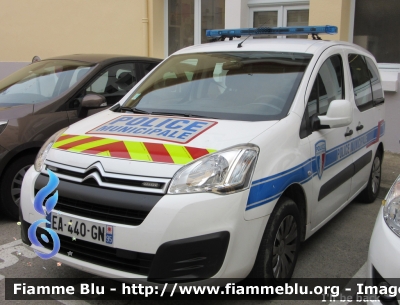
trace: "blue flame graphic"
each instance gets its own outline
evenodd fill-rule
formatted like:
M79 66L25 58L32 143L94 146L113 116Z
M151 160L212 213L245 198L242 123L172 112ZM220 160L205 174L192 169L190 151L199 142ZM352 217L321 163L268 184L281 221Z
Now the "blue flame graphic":
M57 203L58 199L58 190L52 196L48 198L45 205L46 209L43 209L43 203L46 197L52 193L57 187L59 183L59 179L51 170L47 170L49 176L49 180L48 184L39 191L35 197L34 202L34 207L37 212L44 216L49 215L54 208ZM59 238L57 234L54 230L47 228L42 228L49 233L53 241L53 250L49 253L46 254L36 250L34 250L37 255L43 259L47 259L51 258L56 255L59 251L60 247L60 242ZM28 230L28 237L32 244L38 247L44 248L40 241L37 239L36 232L39 225L43 223L51 225L47 219L39 219L30 226ZM41 237L44 242L48 243L49 241L46 235L42 234Z

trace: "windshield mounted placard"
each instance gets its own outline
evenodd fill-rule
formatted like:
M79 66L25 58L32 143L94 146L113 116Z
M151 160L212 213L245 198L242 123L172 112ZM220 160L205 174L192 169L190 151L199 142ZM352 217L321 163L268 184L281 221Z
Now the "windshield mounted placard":
M213 121L194 119L175 117L124 115L103 124L86 133L89 134L94 134L113 135L137 137L161 140L185 144L216 124L218 122Z

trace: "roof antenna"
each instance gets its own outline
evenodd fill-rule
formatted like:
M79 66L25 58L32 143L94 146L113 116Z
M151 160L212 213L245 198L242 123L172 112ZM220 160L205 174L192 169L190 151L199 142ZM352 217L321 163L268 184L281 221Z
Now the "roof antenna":
M243 43L251 36L253 35L250 35L243 40L243 41L238 44L237 48L241 48ZM267 19L267 21L262 24L262 25L257 28L257 30L262 29L264 25L269 21ZM267 27L266 27L267 29L269 28Z
M250 35L246 37L243 41L238 44L237 48L241 48L243 43L252 35Z

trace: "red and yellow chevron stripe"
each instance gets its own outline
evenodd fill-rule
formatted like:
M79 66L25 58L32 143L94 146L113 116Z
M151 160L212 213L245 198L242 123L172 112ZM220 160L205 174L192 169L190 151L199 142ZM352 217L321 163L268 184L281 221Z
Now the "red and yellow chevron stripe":
M125 159L152 162L157 162L177 164L186 164L198 158L216 151L217 150L191 147L172 144L161 144L145 142L124 141L106 138L80 135L70 135L64 134L53 144L52 148L74 152L89 154L106 157L122 158Z

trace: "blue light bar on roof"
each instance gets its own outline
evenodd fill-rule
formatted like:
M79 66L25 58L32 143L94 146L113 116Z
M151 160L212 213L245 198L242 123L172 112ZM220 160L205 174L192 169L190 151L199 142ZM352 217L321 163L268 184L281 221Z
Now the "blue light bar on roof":
M299 27L301 26L293 27L274 27L270 28L268 27L252 28L228 29L206 30L206 37L226 37L228 38L233 37L238 37L250 35L298 35L321 34L334 34L338 33L338 28L335 26L326 25L324 26L311 26Z

